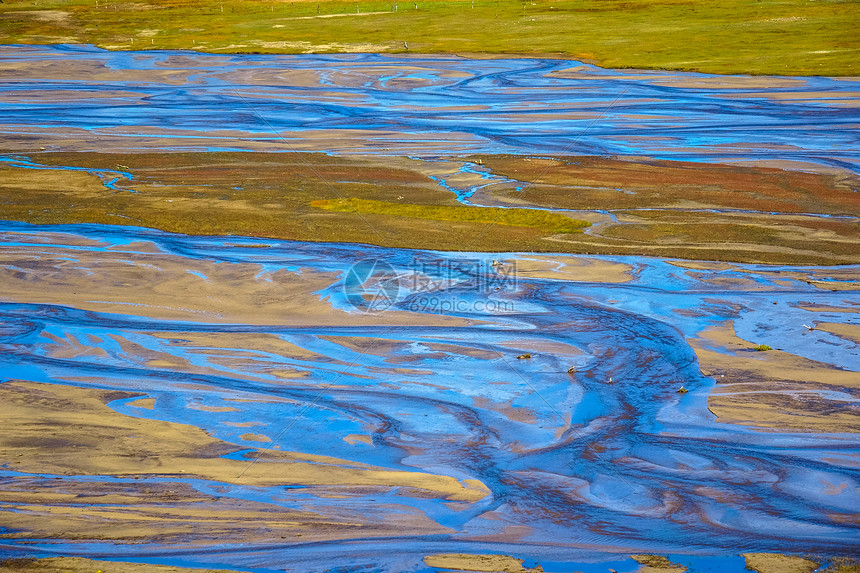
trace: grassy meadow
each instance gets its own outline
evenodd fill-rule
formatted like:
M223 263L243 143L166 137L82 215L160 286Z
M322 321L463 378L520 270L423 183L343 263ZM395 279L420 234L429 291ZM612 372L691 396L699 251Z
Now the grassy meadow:
M195 235L241 235L308 241L368 243L388 247L495 252L529 251L604 254L645 254L675 258L787 264L858 264L860 200L844 189L856 187L856 179L763 168L679 164L674 167L608 159L569 158L543 163L516 156L482 157L495 173L510 174L527 184L521 193L504 184L484 190L489 200L512 208L475 207L458 203L453 194L421 172L422 162L405 159L395 164L388 158L333 157L323 154L272 154L247 152L98 154L54 152L29 154L36 161L46 165L86 167L93 170L122 168L132 173L134 180L120 179L112 190L94 173L56 169L25 169L0 161L0 218L40 224L93 223L142 226ZM811 203L837 218L808 217L802 214ZM763 204L781 210L782 216L745 211ZM620 187L636 189L633 195L606 192ZM581 210L572 214L528 207ZM611 204L611 216L598 214Z
M723 0L719 2L680 0L455 0L436 1L250 0L143 0L120 2L101 0L7 0L0 5L0 43L91 43L104 48L121 50L156 49L272 53L337 52L504 54L559 57L588 61L607 67L687 70L716 73L853 76L860 62L856 30L860 21L860 3L849 0Z
M560 213L530 209L502 208L475 208L462 205L452 206L420 205L353 198L344 198L311 201L310 206L332 211L361 214L379 214L417 219L453 222L481 223L491 225L500 225L541 229L547 233L576 233L589 226L588 222L569 218Z

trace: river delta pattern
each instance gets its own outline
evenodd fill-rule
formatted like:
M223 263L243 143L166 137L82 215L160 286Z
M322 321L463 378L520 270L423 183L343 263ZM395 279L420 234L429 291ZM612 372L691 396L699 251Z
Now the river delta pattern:
M8 539L3 543L80 554L138 556L263 568L319 560L329 567L378 560L379 568L397 571L412 556L435 552L512 552L554 571L553 564L611 550L738 554L736 550L852 552L858 532L851 516L858 506L856 434L786 432L717 422L706 405L716 380L703 376L690 340L717 326L733 323L737 335L816 362L821 370L833 369L832 388L797 394L796 399L821 399L856 415L857 342L801 326L814 321L856 325L857 292L835 292L790 277L802 269L736 265L700 270L637 257L596 257L589 260L627 276L618 282L581 281L573 274L499 281L480 277L494 268L487 255L412 251L232 238L187 237L140 229L91 226L41 227L6 222L3 236L2 385L33 383L132 393L106 403L117 414L194 426L228 445L201 470L185 460L194 477L125 460L103 476L85 464L69 475L7 464L2 472L7 484L23 478L118 485L144 481L185 487L220 500L266 504L270 513L282 510L343 519L344 508L362 516L353 534L306 544L260 537L238 540L241 531L199 540L213 547L195 548L192 533L142 545L56 539ZM379 313L351 306L343 281L356 259L380 260L408 278L420 261L423 281L401 281L394 305ZM310 456L332 479L279 467L279 459L259 452L264 448ZM416 303L427 298L497 301L492 313L475 304L454 313ZM566 266L549 255L512 254L505 264L543 260L555 271ZM403 535L373 536L374 525L400 522ZM70 429L56 445L57 453L78 439ZM426 474L454 478L446 485L423 483Z
M424 556L439 553L508 553L551 571L635 570L629 553L667 553L698 571L743 570L743 551L856 555L858 486L857 393L859 291L851 290L860 268L782 267L567 255L450 253L235 237L191 237L138 228L95 225L40 226L4 221L0 238L0 392L8 406L4 434L2 554L76 555L261 571L422 571ZM824 78L733 78L735 98L713 86L713 76L609 71L567 62L436 60L375 56L255 57L103 52L85 47L6 47L8 70L28 76L3 83L4 138L37 137L58 148L90 149L100 137L129 149L284 149L282 134L297 148L361 153L514 152L644 153L669 159L793 161L854 170L847 82ZM815 383L779 394L802 407L822 406L826 423L806 432L763 409L734 413L709 409L709 394L766 394L766 377L730 364L774 364L770 376L793 380L814 370ZM381 261L397 275L396 292L371 284L358 304L347 280L356 261ZM670 138L656 135L667 123L621 117L639 104L655 113L655 104L679 116ZM32 66L61 61L70 76L40 83ZM578 74L588 77L578 93L581 118L571 113L569 83ZM58 101L36 104L25 94L38 85ZM76 93L93 104L60 106L58 94ZM534 117L532 99L564 116ZM748 129L722 128L725 113L737 115ZM266 84L287 74L289 91ZM217 109L221 133L212 134L212 109ZM581 134L598 117L610 119Z
M471 59L452 56L348 54L312 55L225 55L166 51L112 52L86 46L0 46L5 75L0 86L0 133L9 152L19 140L26 149L41 141L49 151L208 150L321 151L337 153L429 157L485 153L621 156L672 160L818 166L856 172L860 160L856 130L860 91L856 78L723 76L709 74L631 70L610 70L572 61L543 59Z

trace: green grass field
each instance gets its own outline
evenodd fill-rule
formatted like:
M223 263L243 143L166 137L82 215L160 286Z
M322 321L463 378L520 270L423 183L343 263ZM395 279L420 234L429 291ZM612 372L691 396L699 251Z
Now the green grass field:
M490 197L513 208L475 207L458 203L453 194L421 172L421 161L402 161L392 166L390 158L333 157L323 154L278 154L231 152L197 153L135 153L127 154L50 152L30 155L35 161L48 165L111 169L120 165L134 175L133 181L118 180L117 190L107 188L97 175L83 171L23 169L0 161L0 219L43 224L89 223L140 226L193 235L240 235L306 241L366 243L387 247L488 252L522 251L646 255L690 259L785 264L857 264L860 260L858 252L860 203L845 188L856 188L856 180L775 169L698 165L696 170L605 159L583 158L556 161L548 168L518 156L483 157L496 173L516 172L521 181L532 184L541 173L545 181L529 186L527 193L512 193L504 184ZM847 218L825 219L801 215L811 203L818 205L818 212L845 214ZM585 209L576 215L599 222L596 226L567 214L523 206ZM636 181L634 195L621 194L625 202L604 194L603 189L629 186ZM724 213L677 210L678 204L730 210ZM770 216L754 211L763 205L786 214ZM586 213L589 209L611 210L613 219ZM582 184L595 184L593 192ZM576 186L577 194L564 192Z
M723 0L719 2L679 0L521 0L377 1L343 1L207 0L112 2L101 0L7 0L0 5L0 43L91 43L110 49L190 49L215 52L405 52L416 53L503 54L552 56L584 60L608 67L691 70L717 73L852 76L860 64L857 29L860 25L860 2L849 0Z
M590 225L588 222L569 218L560 213L529 209L491 208L478 208L461 205L452 206L420 205L353 198L314 200L310 206L332 211L349 213L385 215L437 221L473 223L525 227L540 229L547 233L578 233Z

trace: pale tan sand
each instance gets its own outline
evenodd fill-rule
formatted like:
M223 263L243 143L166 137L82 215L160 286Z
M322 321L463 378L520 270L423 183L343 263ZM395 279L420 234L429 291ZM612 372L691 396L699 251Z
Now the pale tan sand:
M690 78L688 74L675 74L663 72L645 73L631 73L620 75L608 74L586 66L578 66L551 72L546 76L574 79L583 79L613 81L648 81L655 85L691 89L764 89L802 87L807 82L801 79L772 77L732 76L701 78Z
M156 69L137 70L129 69L121 71L109 68L96 60L69 59L64 61L61 67L49 59L30 59L4 63L4 80L42 81L46 76L57 82L66 81L80 82L82 78L95 85L100 84L111 85L118 81L123 82L146 84L153 82L175 85L193 85L197 82L189 80L191 75L197 73L195 70L167 69Z
M765 89L795 87L801 87L806 84L806 80L781 77L760 77L728 76L708 78L691 78L683 74L665 79L656 79L651 82L655 85L691 89Z
M812 280L808 283L822 290L839 291L851 291L860 290L860 282L854 281L824 281Z
M79 103L83 100L122 98L143 98L150 95L144 92L120 91L76 90L72 92L63 92L59 91L47 92L40 90L17 90L15 91L0 92L0 102L24 104L37 100L47 103L63 103L72 102ZM109 105L106 101L103 105Z
M221 482L266 485L290 484L395 487L424 496L428 495L454 501L477 501L488 495L489 491L480 481L424 473L388 470L332 457L274 451L260 452L260 461L250 465L248 461L225 459L221 456L244 449L240 446L216 440L200 429L189 425L125 416L106 406L107 401L136 396L127 392L97 390L16 380L0 384L0 399L4 405L4 415L0 421L0 435L4 436L0 462L17 471L32 473L83 475L190 475Z
M126 405L138 408L141 408L150 410L154 409L155 400L152 398L142 398L125 403Z
M529 123L547 121L570 120L583 120L596 119L602 116L596 112L587 113L581 112L560 112L548 113L529 113L517 114L497 115L493 117L498 121L504 121L508 123Z
M530 408L519 406L513 406L513 400L509 400L505 402L500 402L494 401L488 398L476 396L472 399L474 407L484 410L491 410L499 413L503 415L508 419L515 422L530 424L534 424L537 420L537 413ZM517 446L512 446L511 449L517 452Z
M539 573L543 571L543 567L526 568L522 565L524 560L504 555L448 554L427 555L424 559L425 564L430 567L438 568L444 571L450 571L492 573Z
M272 441L270 438L264 435L260 434L249 433L245 433L240 436L241 439L245 441L257 442L264 443L268 443Z
M760 573L811 573L817 569L820 565L819 563L803 558L772 553L747 553L742 555L746 560L747 568Z
M434 155L442 153L449 154L453 147L468 153L484 144L475 135L468 133L448 133L443 137L427 138L425 134L412 134L394 130L346 130L282 131L275 135L271 131L245 132L230 130L214 130L188 137L188 131L156 128L106 128L93 131L74 128L41 128L36 126L7 124L0 123L0 134L3 152L28 153L44 149L50 151L100 151L107 148L116 153L133 153L149 150L173 149L207 151L213 148L235 147L241 139L241 148L248 151L278 152L287 151L322 152L371 155L387 151L390 147L405 155L415 153Z
M279 355L266 354L257 350L253 343L259 338L253 335L247 335L246 348L226 348L222 350L205 345L195 344L187 339L194 339L194 333L176 333L167 337L166 344L185 347L189 354L205 356L209 366L197 366L186 358L174 355L166 351L157 351L127 339L117 333L108 336L123 349L122 359L136 366L141 366L154 370L167 370L192 374L220 376L225 375L244 380L259 380L261 376L270 375L281 377L301 378L307 376L307 371L296 369ZM91 356L106 357L106 353L96 345L99 340L79 341L70 333L64 339L49 333L45 333L44 337L52 341L44 346L47 355L56 358L74 358ZM242 338L237 335L229 335L225 334L225 338Z
M203 332L179 331L169 332L153 332L152 335L169 341L173 344L192 350L196 349L199 353L206 353L207 349L220 355L229 354L232 349L246 355L249 351L270 354L293 360L305 360L345 365L348 363L312 351L287 341L277 335L266 333Z
M850 177L854 175L849 169L816 163L810 161L794 160L780 160L776 159L762 160L751 160L743 159L739 160L731 157L722 157L711 160L716 163L725 163L733 165L741 166L782 169L788 171L800 171L804 172L828 174Z
M102 540L126 543L144 543L155 538L167 543L188 543L189 533L193 532L197 546L227 543L294 543L406 534L417 535L449 532L410 507L398 505L380 505L373 514L364 515L345 506L327 507L324 512L290 509L276 505L201 494L187 484L179 482L153 482L144 480L115 483L97 483L82 481L67 476L59 483L50 479L23 477L8 479L0 489L0 508L4 513L4 523L19 531L2 534L5 539L17 539L33 537L75 540ZM362 487L349 490L337 489L340 495L371 495L381 493L381 488ZM308 487L304 492L316 496L328 495L326 491Z
M686 269L703 270L722 270L737 269L737 264L726 262L704 261L680 261L675 260L671 261L665 261L670 265Z
M771 271L761 268L751 270L734 263L724 262L690 261L667 261L670 265L693 270L730 270L760 277L768 277L778 280L795 280L804 282L819 289L835 291L860 289L860 270L853 268L828 267L799 271ZM785 224L779 227L773 226L787 232L794 232L798 229L797 236L810 239L823 238L831 239L826 232L819 232ZM696 279L713 284L719 284L722 280L726 284L733 283L739 285L749 286L755 284L754 280L744 281L735 277L728 279L714 278L697 275ZM830 311L847 312L853 312L849 309L828 307Z
M777 100L798 100L801 102L808 102L829 103L834 100L838 101L842 99L852 100L856 98L860 97L860 92L853 92L811 91L780 92L750 92L735 94L720 94L718 97L734 99L751 98L763 98Z
M325 335L319 335L319 339L333 342L348 349L365 354L388 358L387 362L398 363L409 357L396 357L391 355L398 352L408 352L413 343L409 341L390 339L384 339L372 337L360 337ZM438 358L446 354L489 360L498 358L498 354L493 351L466 345L458 345L426 341L420 344L427 349L435 353ZM422 354L422 360L428 358L428 354Z
M632 278L633 265L589 257L562 255L534 255L512 259L505 259L501 261L504 265L503 270L509 266L515 266L517 276L528 278L539 278L570 281L575 282L597 282L620 283L629 282Z
M687 571L687 568L681 565L673 563L665 557L654 555L631 555L631 558L642 565L637 573L683 573Z
M195 410L217 413L230 412L234 412L241 411L237 408L231 407L217 407L193 403L188 405L188 408Z
M353 325L408 324L464 326L482 322L428 313L419 315L403 311L391 311L374 315L337 310L315 293L340 280L340 274L301 269L297 272L279 271L268 273L260 265L248 263L220 263L210 260L192 260L162 252L117 252L113 258L103 253L84 252L59 246L45 251L32 246L44 244L51 233L44 233L37 238L27 234L14 235L24 246L0 248L0 300L8 302L54 304L101 312L113 312L171 320L203 320L213 323L316 325L349 324ZM194 371L187 361L143 348L117 336L115 340L148 361L154 359L156 365ZM67 348L61 351L73 353L83 349ZM204 275L205 279L188 271L195 271ZM58 234L57 241L62 244L63 236ZM22 265L28 272L18 272Z
M191 568L123 562L93 560L74 557L61 557L59 558L25 559L12 560L5 563L0 560L0 573L19 573L31 571L35 573L174 573L245 573L241 571L233 570Z
M206 375L225 375L242 380L260 380L268 376L296 379L308 377L308 371L294 367L289 360L304 360L309 359L346 368L348 363L308 352L301 355L293 350L295 346L274 335L259 333L199 333L175 331L170 333L146 333L156 338L163 339L165 345L182 347L187 354L205 358L208 366L195 365L187 359L178 357L168 352L158 352L117 335L111 336L125 351L123 356L128 360L134 360L150 369L168 369L175 372ZM55 351L49 347L52 356Z
M827 305L810 303L802 303L796 307L812 312L826 312L849 313L860 313L860 304L853 308L839 307Z
M860 270L851 267L845 268L834 267L832 268L820 268L807 271L794 271L784 272L774 271L742 270L742 272L773 277L797 279L822 290L837 291L847 291L860 290Z
M860 99L855 99L851 100L850 99L846 100L838 100L829 102L830 107L835 107L856 108L860 107Z
M546 354L571 358L582 355L583 351L579 348L571 344L556 341L529 338L511 339L496 342L494 346L503 352L508 351L512 353L505 356L506 359L514 358L513 354L518 354L524 351L530 352L535 355ZM498 354L494 353L496 358L498 358Z
M830 433L847 432L860 432L860 412L841 407L841 403L832 402L817 392L824 390L860 389L860 379L855 372L843 370L778 350L755 352L755 344L735 336L733 324L729 323L701 332L698 338L687 340L695 351L703 374L714 377L718 383L708 398L708 406L719 422L748 425L766 429ZM716 348L727 349L728 353L717 351Z
M847 324L839 323L819 322L815 325L815 329L831 333L845 340L852 342L856 344L860 344L860 324ZM859 308L856 312L860 312Z
M373 446L372 437L368 435L364 434L350 434L342 438L344 441L352 445L359 444L363 444Z

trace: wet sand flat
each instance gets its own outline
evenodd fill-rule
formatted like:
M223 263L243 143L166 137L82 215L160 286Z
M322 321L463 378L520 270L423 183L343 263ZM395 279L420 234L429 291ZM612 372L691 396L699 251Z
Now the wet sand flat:
M562 60L374 55L239 56L180 52L109 52L85 46L6 47L0 53L9 73L0 84L0 397L0 558L72 556L249 571L698 571L827 567L856 554L860 415L857 315L860 303L855 82L825 77L738 77L606 69ZM110 566L72 559L0 563L0 568L76 569ZM321 18L320 22L375 19Z
M288 250L272 240L184 236L124 227L43 227L7 223L0 252L20 255L23 250L67 265L3 263L11 279L30 286L5 291L0 307L4 405L2 501L10 528L0 543L13 552L37 538L65 550L147 558L149 545L121 544L143 538L188 561L249 566L245 548L253 547L254 563L357 564L370 556L389 569L448 563L458 554L465 570L479 571L487 548L508 554L512 569L596 560L610 564L659 549L685 554L693 540L698 552L738 556L738 548L846 554L853 545L857 430L856 340L848 336L859 301L854 291L826 291L808 282L820 271L730 264L669 263L641 257L580 257L510 253L501 264L524 266L516 281L474 290L495 272L490 255L474 254L480 265L424 266L423 273L444 271L444 280L412 281L415 260L455 262L461 255L294 242ZM264 261L267 272L247 271L241 291L253 296L255 283L300 306L312 305L278 286L298 281L318 299L320 322L295 322L290 307L277 306L261 321L236 296L229 306L212 297L233 267L254 269ZM357 307L343 283L358 256L376 256L398 270L401 292L385 312ZM183 295L183 308L223 307L226 314L171 314L145 305L160 283ZM130 306L85 307L110 280L139 287L110 289ZM171 283L183 267L200 285ZM857 268L841 268L840 279L859 278ZM379 558L396 544L399 563ZM467 302L448 307L424 300ZM101 282L86 280L88 268Z
M0 102L14 100L18 103L0 124L4 140L48 122L55 131L82 130L83 140L62 150L104 150L102 137L134 125L136 135L161 132L172 141L137 142L137 149L257 149L265 143L269 150L337 150L342 153L367 151L367 139L380 142L373 153L417 156L472 153L639 155L672 160L792 160L799 156L825 165L856 170L858 161L853 135L856 113L838 102L857 99L853 82L823 77L793 78L756 78L658 72L639 74L582 64L579 73L570 76L571 61L543 59L480 59L384 55L257 55L241 59L226 55L152 51L114 53L83 46L31 46L4 48L0 55L11 76L0 90ZM215 141L208 139L211 98L219 99L218 130L233 130L238 136ZM29 135L30 149L62 143L48 133ZM15 100L17 91L40 89L39 103ZM104 95L93 99L85 94L93 89ZM389 133L402 133L404 142L390 137ZM33 84L50 77L50 86ZM741 144L751 147L732 150L729 146ZM585 109L598 115L577 115ZM358 117L364 129L354 129ZM464 112L463 105L480 106ZM317 142L313 148L302 147L308 142ZM98 111L109 105L109 115ZM599 118L599 130L591 125ZM417 104L420 111L408 113Z

